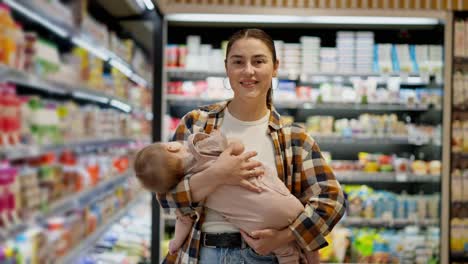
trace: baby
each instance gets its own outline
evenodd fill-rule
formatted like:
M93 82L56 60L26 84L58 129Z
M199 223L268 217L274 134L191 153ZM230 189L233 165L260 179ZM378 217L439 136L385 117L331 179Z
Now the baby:
M265 172L264 176L251 179L251 182L262 188L261 194L253 192L239 186L225 185L220 186L206 199L204 206L220 213L228 221L248 233L258 230L270 228L280 230L291 224L304 209L303 205L296 197L292 195L284 184L270 168L263 166ZM245 151L241 142L233 140L229 144L226 137L217 131L210 134L198 133L190 135L185 146L178 142L160 143L155 143L144 148L138 152L134 164L136 175L144 187L151 191L164 193L171 189L186 175L198 173L209 166L230 145L233 149L233 154L238 155ZM305 256L301 256L299 247L295 241L272 252L277 256L279 264L300 263L301 259L310 264L319 262L318 251L306 252ZM171 254L175 253L182 245L191 230L192 222L189 216L181 216L178 211L174 239L170 242L169 249Z

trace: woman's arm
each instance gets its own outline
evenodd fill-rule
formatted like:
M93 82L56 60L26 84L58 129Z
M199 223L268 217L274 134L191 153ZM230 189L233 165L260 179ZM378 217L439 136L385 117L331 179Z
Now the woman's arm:
M300 174L301 190L297 190L299 199L305 204L305 210L289 227L293 234L294 234L299 245L308 251L316 250L327 245L325 237L342 217L346 208L345 198L342 189L329 165L325 161L316 142L307 134L302 143L302 151L296 152L300 157L301 163ZM302 134L302 138L305 133L301 132L302 133L292 134L292 138L296 137Z
M167 213L172 209L178 209L185 215L192 215L196 214L195 210L199 206L198 202L202 201L220 185L224 184L239 185L250 190L259 192L262 191L247 180L251 177L256 177L263 174L263 170L254 168L260 167L262 163L250 159L258 154L254 152L247 152L240 155L234 155L232 145L223 152L215 162L206 169L193 175L187 176L173 188L170 192L157 194L161 206ZM186 140L192 133L192 124L201 117L199 111L194 111L184 116L177 128L173 140ZM256 170L251 172L252 168Z

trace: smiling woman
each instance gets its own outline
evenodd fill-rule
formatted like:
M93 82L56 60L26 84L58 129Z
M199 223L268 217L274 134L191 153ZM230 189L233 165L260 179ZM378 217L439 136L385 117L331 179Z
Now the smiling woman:
M272 103L272 80L277 74L279 63L271 37L260 29L246 29L233 34L227 46L225 69L235 96L231 100L194 110L184 116L176 130L173 140L186 140L196 133L211 133L218 130L226 137L240 139L246 150L241 155L228 146L215 161L202 171L185 177L170 192L157 194L161 205L165 209L176 209L184 216L190 216L194 221L187 238L174 255L168 255L165 263L200 263L204 264L233 263L319 263L317 250L327 245L325 237L342 217L345 210L344 194L331 169L324 159L317 144L301 126L283 124ZM284 224L273 227L262 220L274 210L283 210L272 217ZM279 183L273 188L255 185L259 180ZM268 192L276 194L278 202L263 198ZM215 210L214 203L223 203L226 210ZM294 211L295 206L289 206L287 200L300 205L300 210ZM266 174L262 168L270 168ZM283 189L287 192L274 192Z
M236 105L244 105L245 103L258 106L265 106L258 109L262 112L256 113L249 112L253 114L242 118L257 120L259 117L263 116L271 105L272 95L272 78L276 77L278 69L279 63L277 59L273 41L267 34L259 30L240 31L233 35L228 43L225 64L226 70L232 87L235 94L231 107L236 107ZM261 103L262 99L266 104Z

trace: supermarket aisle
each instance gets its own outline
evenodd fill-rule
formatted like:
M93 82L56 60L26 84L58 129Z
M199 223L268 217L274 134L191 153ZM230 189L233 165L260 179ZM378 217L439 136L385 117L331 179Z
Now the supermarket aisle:
M63 263L89 264L96 263L136 263L143 264L150 263L151 213L150 209L151 197L150 193L142 193L135 201L128 205L126 213L117 214L108 221L108 226L96 232L94 236L98 237L96 242L89 243L83 242L86 246L82 249L80 255L69 255L69 259ZM89 238L89 242L97 239Z
M0 2L0 219L0 263L107 263L113 259L121 263L145 263L149 261L151 210L149 199L134 178L131 165L135 151L150 142L152 117L151 110L151 82L152 70L146 59L145 50L132 39L123 39L121 28L96 20L96 2L86 5L84 0L65 4L59 1L9 1Z

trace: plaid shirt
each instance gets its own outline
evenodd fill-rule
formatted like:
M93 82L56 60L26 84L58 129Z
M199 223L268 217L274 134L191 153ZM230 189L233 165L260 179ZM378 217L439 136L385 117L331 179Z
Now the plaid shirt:
M269 120L269 126L268 131L274 144L275 158L278 175L288 188L305 206L305 210L289 227L295 236L298 243L303 249L310 251L320 249L328 244L324 238L341 218L345 210L345 199L341 188L330 167L325 161L316 142L306 132L304 128L296 125L287 126L282 124L278 113L272 108ZM186 177L170 193L158 194L159 201L166 214L176 209L180 210L184 215L190 215L195 219L193 227L191 232L178 254L167 256L163 263L198 263L200 248L201 227L204 221L204 211L201 203L195 203L191 201L191 192L189 182L190 177ZM190 134L197 132L209 133L218 128L222 122L227 101L202 107L189 113L183 117L172 140L186 140Z

